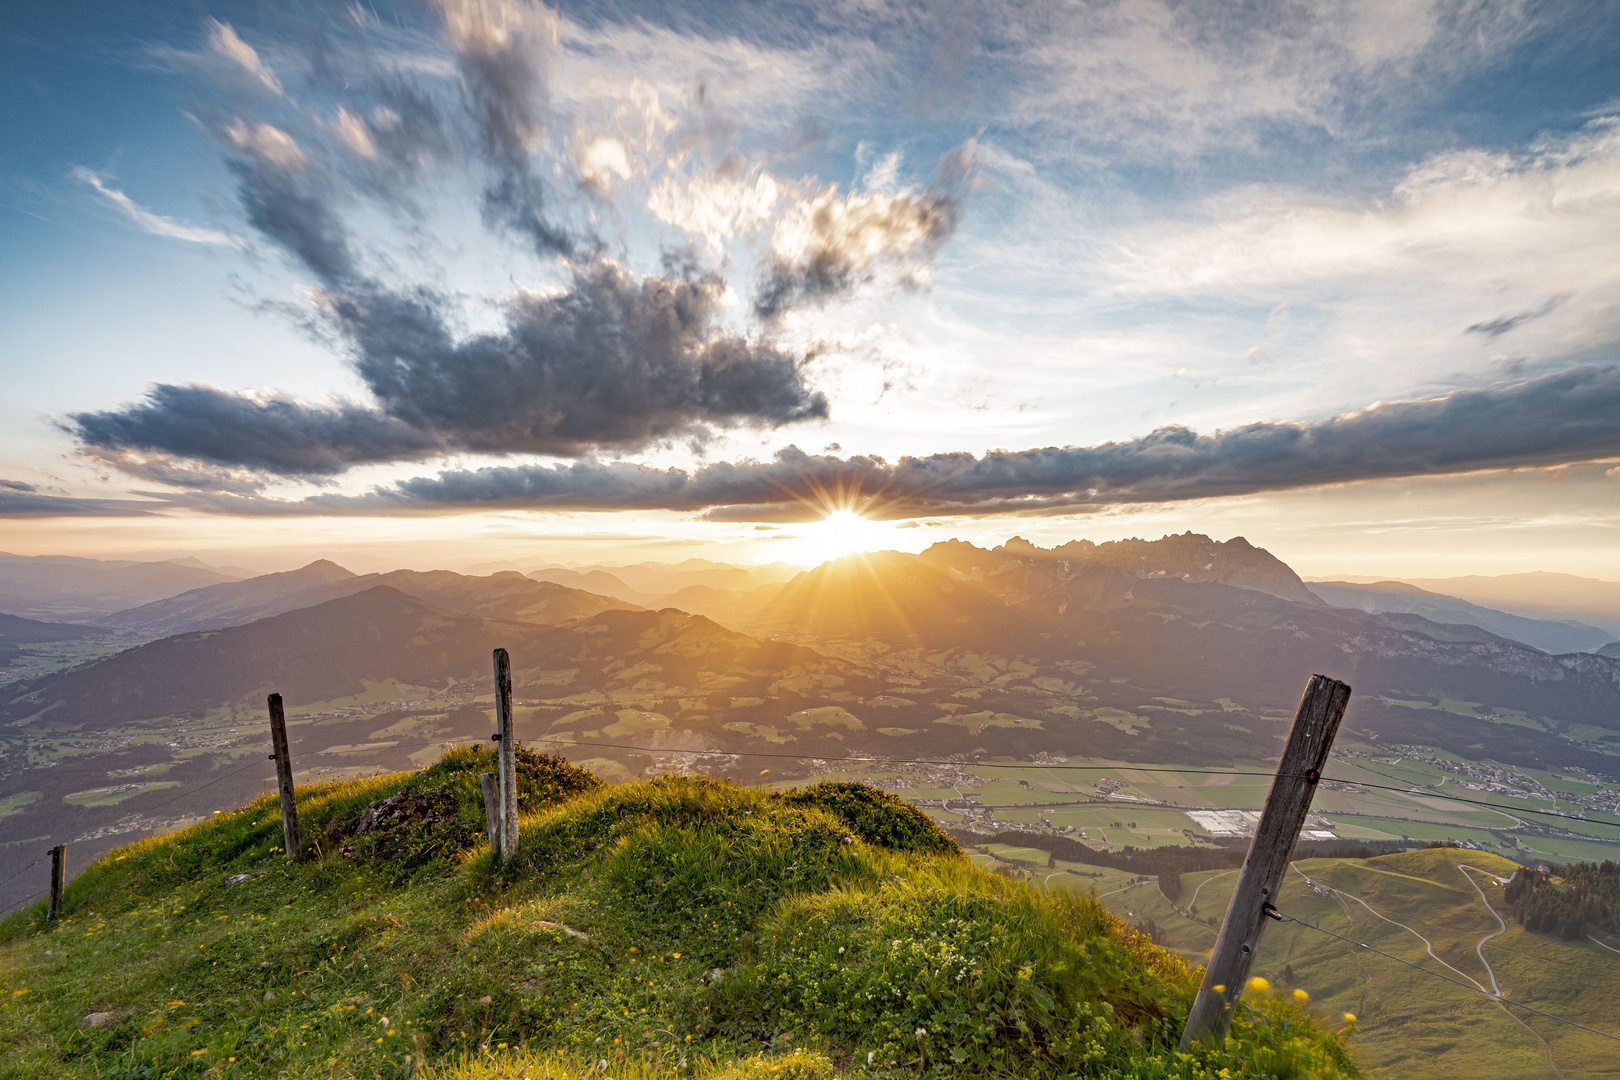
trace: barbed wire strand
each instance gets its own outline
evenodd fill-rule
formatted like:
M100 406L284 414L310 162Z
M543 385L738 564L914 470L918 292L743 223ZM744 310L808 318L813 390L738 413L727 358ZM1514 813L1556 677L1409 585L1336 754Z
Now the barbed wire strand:
M25 897L16 901L4 908L0 908L0 916L23 904L39 900L47 895L48 890L44 890Z
M1613 1041L1620 1042L1620 1037L1556 1015L1526 1004L1444 975L1364 943L1326 929L1316 924L1286 914L1272 907L1272 911L1281 919L1341 940L1351 945L1377 954L1429 975L1501 1003L1516 1006L1566 1025L1577 1028Z

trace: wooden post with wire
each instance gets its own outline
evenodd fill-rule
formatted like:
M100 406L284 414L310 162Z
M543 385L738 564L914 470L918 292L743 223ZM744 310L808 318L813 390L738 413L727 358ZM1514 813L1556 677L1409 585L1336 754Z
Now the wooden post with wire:
M66 877L66 844L60 844L50 849L51 861L51 874L47 917L47 921L55 921L62 909L64 900Z
M1266 918L1280 918L1273 906L1350 696L1350 686L1322 675L1313 675L1303 694L1280 763L1180 1043L1181 1052L1188 1052L1196 1045L1223 1046L1237 1001L1243 990Z
M512 688L509 653L503 648L495 648L493 655L497 725L499 796L499 858L504 861L514 856L518 846L517 792L515 770L515 754L516 744L512 708Z
M270 758L276 762L278 785L283 822L285 851L288 859L295 861L301 857L301 847L289 747L286 732L283 701L281 693L271 693L268 697L272 742Z

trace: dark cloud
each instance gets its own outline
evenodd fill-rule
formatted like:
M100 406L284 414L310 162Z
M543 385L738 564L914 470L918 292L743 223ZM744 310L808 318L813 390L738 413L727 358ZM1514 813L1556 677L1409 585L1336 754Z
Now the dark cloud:
M548 189L533 168L533 159L547 132L545 63L557 33L556 16L539 4L493 3L482 0L439 0L450 44L455 51L462 87L479 153L493 174L484 194L485 223L501 225L522 237L540 254L570 254L576 249L576 239L547 216Z
M1041 512L1235 495L1381 478L1452 474L1495 468L1547 466L1620 456L1620 367L1582 367L1519 384L1460 391L1433 400L1389 403L1314 423L1257 423L1207 436L1179 427L1163 428L1139 439L1093 446L904 457L892 463L878 457L811 455L790 446L768 462L720 462L690 472L626 463L587 462L459 470L397 483L358 497L325 495L294 503L208 497L187 504L220 512L366 514L501 508L573 510L661 509L705 513L712 519L745 521L800 520L817 517L833 506L847 506L875 517Z
M652 275L639 279L611 260L600 258L573 273L568 289L556 294L520 293L509 302L503 331L455 339L431 297L382 297L338 304L333 313L356 348L358 370L387 413L420 430L434 432L459 449L499 453L524 452L572 455L601 446L632 447L699 432L711 425L757 424L773 426L827 415L826 397L806 386L802 362L766 341L724 332L718 323L726 284L717 276L688 270L675 277Z
M145 502L141 501L66 497L41 493L30 485L16 481L0 480L0 519L61 517L132 516L143 516L166 507L166 503L159 501Z
M803 361L762 340L724 333L717 322L726 285L718 277L687 270L682 277L636 277L608 259L599 259L574 273L568 288L556 294L520 293L508 303L500 331L457 336L446 299L424 289L404 295L355 283L322 299L329 318L352 348L356 368L378 401L377 408L350 403L313 406L282 396L258 398L202 386L157 385L135 406L72 415L70 428L86 446L109 463L124 469L130 450L286 475L329 476L357 464L420 459L451 451L576 455L601 447L633 448L676 437L700 437L713 426L779 425L828 415L827 398L806 385ZM156 480L151 470L125 469Z
M203 386L158 384L139 403L121 409L73 414L71 431L99 457L118 467L152 480L173 484L177 478L134 468L127 452L164 455L284 474L330 475L362 463L423 458L442 449L442 441L404 422L370 408L346 402L314 407L283 396L256 398Z
M1464 333L1477 333L1489 338L1498 337L1516 328L1523 323L1541 318L1551 313L1567 299L1567 295L1559 295L1551 298L1539 308L1525 311L1509 316L1503 316L1493 320L1472 324L1465 329Z

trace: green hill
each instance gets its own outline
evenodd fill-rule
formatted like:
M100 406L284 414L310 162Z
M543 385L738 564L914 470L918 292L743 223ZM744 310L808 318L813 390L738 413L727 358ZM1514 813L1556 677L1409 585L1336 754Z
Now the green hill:
M1301 858L1293 863L1276 904L1284 913L1489 992L1494 984L1504 996L1604 1032L1620 1032L1620 940L1566 939L1558 931L1533 933L1511 915L1508 880L1524 868L1491 853L1442 846L1365 859ZM1374 1074L1418 1080L1464 1076L1479 1080L1620 1077L1612 1041L1433 977L1295 922L1268 925L1259 945L1253 970L1281 986L1305 991L1325 1013L1351 1012L1359 1018L1353 1043L1358 1060ZM1169 902L1154 882L1121 872L1063 862L1035 873L1053 888L1092 890L1121 918L1153 927L1156 941L1196 963L1211 949L1237 873L1229 868L1182 874L1176 903Z
M0 1077L293 1077L781 1076L1356 1076L1338 1041L1293 1005L1263 994L1242 1007L1226 1052L1184 1058L1171 1052L1195 984L1192 971L1085 897L1047 893L979 871L915 808L861 785L827 784L783 794L690 778L610 786L558 759L522 754L522 849L499 867L485 845L475 774L492 766L490 752L461 750L423 772L304 788L298 799L312 859L290 866L279 856L279 813L268 796L196 827L113 851L70 884L64 918L47 926L37 906L0 924Z

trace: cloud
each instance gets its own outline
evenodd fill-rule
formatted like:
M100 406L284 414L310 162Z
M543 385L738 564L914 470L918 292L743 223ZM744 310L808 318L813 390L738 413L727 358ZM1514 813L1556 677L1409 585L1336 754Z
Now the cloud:
M0 519L64 517L145 516L168 505L161 501L122 500L68 497L40 493L30 485L19 482L0 480Z
M1053 133L1055 148L1087 143L1137 158L1181 158L1259 144L1282 129L1312 128L1342 139L1359 121L1375 127L1374 139L1387 141L1391 113L1428 100L1432 89L1444 89L1459 71L1493 60L1535 31L1539 13L1525 3L1483 5L1467 0L1383 4L1302 4L1271 0L1241 6L1180 4L1167 0L1132 0L1120 3L1041 6L1014 13L988 28L992 53L1013 52L1024 60L1016 75L1017 98L1006 109L1015 121Z
M371 393L370 401L306 402L276 392L242 393L201 385L156 384L142 400L114 408L74 413L64 423L91 458L144 480L246 496L266 476L326 478L356 466L464 453L573 455L640 449L674 440L700 444L720 428L769 427L828 417L828 397L809 384L811 355L734 323L735 293L696 253L666 259L664 272L639 274L600 253L606 244L558 225L543 174L563 176L547 86L559 34L554 13L523 0L439 0L441 67L334 34L333 55L310 59L310 87L292 83L264 114L198 113L221 147L247 224L316 279L300 317L321 340L338 346ZM605 103L604 131L579 126L570 145L581 179L607 198L613 184L692 164L694 150L670 136L680 122L650 85L634 82ZM457 290L433 262L435 204L459 185L477 200L486 230L523 241L552 268L536 287L517 287L501 298ZM694 173L685 187L655 189L654 204L683 228L725 238L759 226L779 204L775 178L728 156L718 168ZM890 242L888 248L913 253L936 241L954 214L948 162L939 191L906 204L915 218L928 208L921 235ZM210 42L245 67L258 56L214 22ZM334 96L318 79L340 56L351 94ZM310 88L330 103L307 107L297 99ZM849 226L818 248L854 242ZM896 236L905 212L891 208L887 226ZM532 269L512 267L508 280L533 277ZM466 242L460 234L444 247L446 255ZM457 211L442 219L464 226Z
M575 271L566 290L548 293L519 291L507 299L499 331L457 335L446 298L421 289L405 295L358 284L316 295L324 315L352 347L356 369L378 401L375 407L348 403L309 406L282 395L254 396L199 386L156 385L137 405L70 416L70 428L93 454L121 469L128 453L184 458L284 475L327 476L364 463L421 459L449 452L576 454L603 447L638 448L667 439L701 437L710 427L774 426L827 416L827 399L807 385L803 361L763 339L724 332L718 322L726 285L713 273L637 277L610 259L599 258Z
M239 37L232 26L210 19L209 45L219 55L235 63L261 83L264 87L277 94L282 93L282 86L274 74L261 60L257 52Z
M754 306L761 317L775 320L789 309L846 294L871 277L874 266L885 261L926 263L942 243L954 234L960 220L963 194L977 165L977 144L972 139L945 155L928 190L919 195L873 193L840 195L833 185L792 205L774 228L767 272Z
M1552 298L1536 309L1525 311L1509 316L1504 316L1488 321L1475 323L1467 327L1463 333L1477 333L1490 338L1498 337L1514 329L1523 323L1544 317L1554 311L1568 296L1558 296Z
M498 223L528 241L540 254L568 254L576 249L576 239L548 217L548 189L532 166L546 136L546 61L557 42L557 15L542 5L512 0L438 0L450 45L454 51L465 100L478 140L478 146L493 175L483 195L486 221Z
M81 165L69 171L71 177L89 185L144 230L152 234L193 243L230 247L243 247L243 241L224 232L182 224L169 217L157 214L137 204L123 192L108 185L105 177Z
M442 441L374 409L347 402L324 406L306 405L283 395L256 396L227 392L206 386L158 384L139 403L116 410L77 413L70 417L71 430L99 460L142 477L167 483L175 480L148 467L147 455L191 459L282 474L329 475L361 463L425 458L443 449Z
M340 107L337 118L331 126L342 142L354 153L363 158L374 159L377 155L377 149L366 121L362 118L351 113L345 107ZM397 114L389 114L397 123Z
M239 120L221 132L223 141L233 150L226 164L237 180L238 195L248 222L266 237L287 251L326 282L335 283L355 278L358 267L347 229L334 205L341 199L338 185L328 172L311 161L291 135L267 123L248 124Z
M1516 384L1466 390L1427 400L1380 404L1313 423L1261 422L1204 436L1183 427L1166 427L1137 439L1088 447L1055 447L984 454L946 453L888 461L878 457L813 455L789 446L769 461L716 462L691 471L623 462L584 461L557 465L519 465L448 471L376 488L365 496L319 495L296 502L200 495L183 503L200 509L243 514L386 514L501 509L582 510L666 510L703 513L714 520L779 521L815 519L840 507L881 518L1049 512L1249 494L1385 478L1456 474L1480 470L1545 466L1620 457L1620 367L1582 367Z
M1280 286L1361 276L1377 279L1412 273L1430 279L1440 272L1465 276L1468 289L1504 278L1503 266L1515 267L1509 280L1535 276L1542 265L1586 281L1611 280L1613 269L1606 242L1615 235L1616 206L1620 201L1620 117L1604 116L1569 136L1545 140L1517 154L1468 151L1438 154L1416 164L1383 198L1333 202L1308 192L1268 186L1236 191L1207 206L1208 224L1183 223L1133 237L1112 267L1122 288L1133 293L1177 293Z
M725 240L759 229L773 217L782 192L782 185L760 165L745 167L739 158L730 157L715 169L686 176L670 173L652 185L646 206L659 220L703 240L711 252L722 252Z

